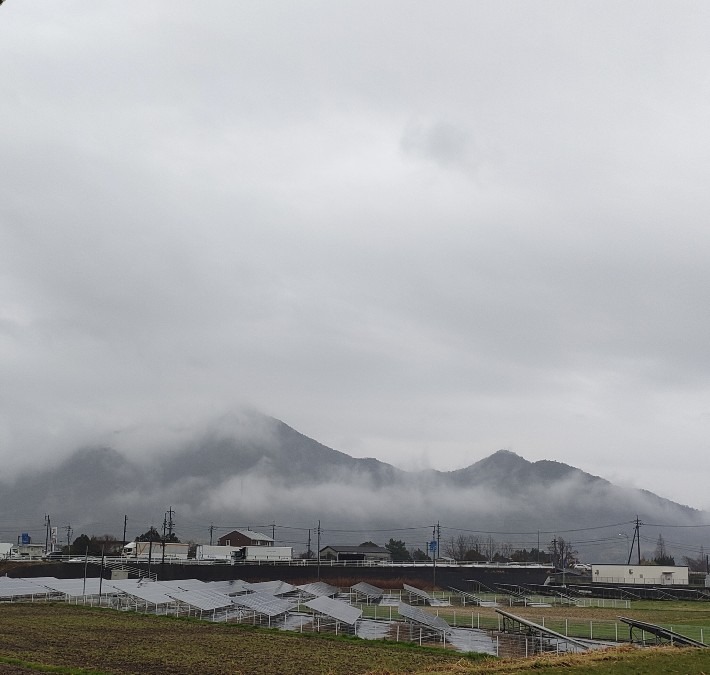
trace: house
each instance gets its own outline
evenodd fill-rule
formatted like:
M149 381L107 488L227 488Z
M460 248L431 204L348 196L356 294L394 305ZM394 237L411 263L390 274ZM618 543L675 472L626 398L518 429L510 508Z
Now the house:
M391 555L389 550L383 547L377 546L368 545L364 546L328 546L320 550L320 555L321 559L328 558L340 561L391 561Z
M218 538L218 546L242 547L247 546L274 546L274 539L264 534L247 529L237 529Z

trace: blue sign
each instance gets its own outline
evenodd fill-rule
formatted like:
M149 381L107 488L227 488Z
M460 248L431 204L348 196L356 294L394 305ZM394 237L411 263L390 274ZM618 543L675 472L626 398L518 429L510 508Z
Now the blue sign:
M29 534L30 533L22 533L21 536L21 544L24 545L29 545L31 542L31 538Z
M429 551L434 552L437 550L437 542L436 540L432 540L428 545Z

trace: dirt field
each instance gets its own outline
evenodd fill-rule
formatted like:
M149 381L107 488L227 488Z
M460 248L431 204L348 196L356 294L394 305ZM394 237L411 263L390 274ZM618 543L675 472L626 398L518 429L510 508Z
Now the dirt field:
M286 633L270 629L175 619L57 604L8 604L0 606L0 655L30 663L86 669L106 673L130 673L184 675L196 673L213 674L291 674L326 673L359 674L373 671L403 673L422 671L450 663L471 662L459 654L442 650L421 650L410 646ZM27 672L5 663L0 672Z

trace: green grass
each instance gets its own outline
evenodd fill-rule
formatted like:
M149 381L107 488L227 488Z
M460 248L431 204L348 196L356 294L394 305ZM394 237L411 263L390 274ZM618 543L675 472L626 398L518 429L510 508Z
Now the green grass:
M702 675L710 672L710 655L706 650L667 648L638 649L628 647L623 649L572 656L553 656L522 660L502 660L486 664L458 665L445 665L438 669L428 671L426 675L523 675L527 672L546 675L567 675L571 673L581 675L684 675L695 674Z

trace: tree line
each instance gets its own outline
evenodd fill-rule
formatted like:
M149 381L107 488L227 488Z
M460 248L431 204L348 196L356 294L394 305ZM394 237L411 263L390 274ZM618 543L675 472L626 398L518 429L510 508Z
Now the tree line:
M122 552L124 542L110 534L96 535L88 535L82 533L73 540L70 545L66 545L61 548L61 553L65 555L86 555L98 557L103 555L108 556L119 556ZM147 531L137 536L133 541L147 542L151 541L155 542L176 543L180 542L179 538L173 533L162 535L156 528L151 526Z

